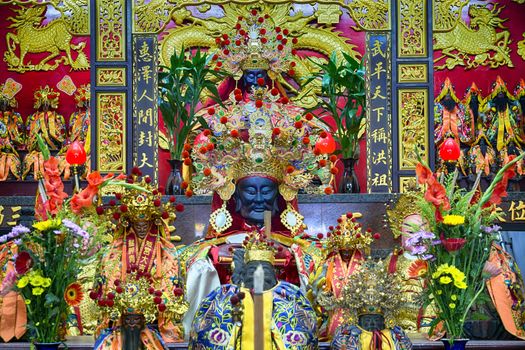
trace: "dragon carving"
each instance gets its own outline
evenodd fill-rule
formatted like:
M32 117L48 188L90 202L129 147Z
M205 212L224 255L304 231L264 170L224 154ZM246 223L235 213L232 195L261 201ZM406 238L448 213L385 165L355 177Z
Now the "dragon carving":
M514 67L509 54L511 49L508 47L510 34L508 30L500 31L496 31L497 28L502 29L507 29L502 24L508 19L502 19L498 17L503 7L498 8L498 4L494 4L491 9L486 5L470 5L468 12L471 19L470 28L464 21L458 21L450 31L438 33L434 33L434 50L441 50L441 55L433 61L437 64L433 68L440 70L447 68L452 69L457 65L463 66L467 69L475 68L479 66L488 66L495 68L505 65L509 67ZM444 64L438 66L438 63L444 59Z
M7 63L9 70L20 72L31 71L47 71L56 69L62 61L65 65L70 65L73 70L84 70L89 68L89 62L86 54L82 51L85 47L86 43L73 44L71 41L73 37L69 28L69 24L63 19L57 19L45 26L40 26L46 6L36 6L29 8L22 8L13 11L17 14L16 18L11 17L7 18L14 23L8 27L17 29L15 33L7 33L6 38L7 50L4 54L4 59ZM27 54L38 53L43 53L46 52L50 54L44 58L37 64L27 63L23 63ZM47 63L61 54L63 50L67 55L54 60L53 64ZM72 50L77 51L78 55L74 61L71 52ZM19 49L19 57L16 52L17 46Z

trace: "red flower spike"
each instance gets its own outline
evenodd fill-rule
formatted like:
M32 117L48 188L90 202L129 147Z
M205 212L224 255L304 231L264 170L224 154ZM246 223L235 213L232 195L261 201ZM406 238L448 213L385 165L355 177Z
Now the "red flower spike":
M256 100L255 105L257 108L261 108L263 106L263 102L260 100Z
M212 107L211 106L208 110L208 114L211 115L215 114L215 109Z

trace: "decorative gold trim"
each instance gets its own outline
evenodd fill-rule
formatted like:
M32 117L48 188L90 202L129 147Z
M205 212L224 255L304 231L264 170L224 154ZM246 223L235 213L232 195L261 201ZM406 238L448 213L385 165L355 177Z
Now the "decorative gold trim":
M97 12L96 16L97 30L97 54L97 60L102 61L126 61L126 37L125 33L126 23L126 0L96 0L96 4Z
M417 184L415 176L400 176L399 179L399 192L402 193L406 193L412 191L413 191Z
M126 93L122 92L100 92L96 94L97 112L97 147L98 151L97 164L97 169L102 172L119 172L126 171Z
M285 227L291 231L292 235L295 235L303 226L304 220L304 216L303 216L298 212L288 203L287 204L287 209L282 212L280 216L281 222ZM288 217L287 219L288 214L293 215L295 218L295 224L288 222Z
M109 68L103 67L105 68L97 68L96 71L97 82L97 86L119 86L123 87L126 86L126 67L113 68Z
M218 209L217 209L212 213L211 213L209 221L210 224L216 232L220 234L230 227L232 225L233 221L232 217L230 213L227 209L226 206L226 202L224 202L222 206ZM217 222L217 220L221 214L224 215L224 222L223 224L219 226Z
M428 90L424 89L398 89L398 125L399 147L398 151L399 157L399 170L414 170L418 160L418 156L415 149L417 146L419 156L428 163L428 118L429 114L428 107Z
M398 79L399 83L414 83L419 82L423 83L428 81L428 73L426 64L398 64Z
M398 57L426 57L427 53L427 19L426 0L399 0L398 3L397 29L398 41Z

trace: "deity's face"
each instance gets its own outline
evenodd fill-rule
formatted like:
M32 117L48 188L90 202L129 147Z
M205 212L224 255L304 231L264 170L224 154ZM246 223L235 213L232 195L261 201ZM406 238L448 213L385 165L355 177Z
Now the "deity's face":
M246 288L252 289L254 286L254 273L259 265L261 265L264 271L264 290L268 290L274 287L277 283L277 279L276 275L275 270L272 264L266 261L251 261L246 264L244 270L244 274L243 281Z
M263 78L266 82L268 76L266 71L262 69L246 69L243 73L242 80L245 91L251 91L252 86L258 86L257 81L259 78Z
M496 96L494 99L494 100L497 110L502 112L506 110L507 108L508 99L504 92L502 91L500 91Z
M382 315L378 314L365 314L360 316L359 315L359 319L358 324L359 322L360 327L368 331L381 330L385 328L384 322L384 318Z
M456 103L452 97L451 93L449 91L443 98L441 101L442 104L447 110L452 111L456 107Z
M413 234L421 230L425 229L426 224L424 220L420 214L412 214L405 217L401 226L402 238L402 247L406 250L411 253L413 252L413 247L406 245L406 240Z
M348 262L350 261L353 254L354 250L350 249L342 249L338 251L343 261Z
M134 231L140 238L144 238L148 233L150 229L152 222L146 219L142 219L144 220L137 220L132 223L132 226Z
M277 212L277 203L278 187L276 182L268 178L256 176L258 177L249 177L242 179L237 183L236 194L236 210L248 223L260 226L264 224L264 211L271 211L273 214Z

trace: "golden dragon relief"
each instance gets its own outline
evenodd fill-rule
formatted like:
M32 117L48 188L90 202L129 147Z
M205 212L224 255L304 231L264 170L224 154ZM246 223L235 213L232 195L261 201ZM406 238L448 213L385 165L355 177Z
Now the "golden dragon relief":
M162 65L167 65L171 56L175 51L179 52L183 47L200 47L214 51L218 49L215 38L230 31L235 25L239 16L244 16L252 8L248 6L229 3L222 6L224 16L220 17L208 16L205 20L194 16L187 10L177 11L177 17L173 19L177 25L175 29L170 29L160 42L160 59ZM286 27L290 32L291 37L297 38L297 44L293 44L295 49L313 51L318 53L325 57L329 56L333 52L338 52L338 59L342 61L342 51L359 60L360 55L355 49L355 45L348 43L348 39L333 30L330 26L324 27L311 25L316 19L315 14L308 16L299 12L293 15L290 14L290 4L270 5L252 5L271 15L276 25ZM277 77L278 81L289 91L292 100L298 105L306 108L313 107L318 100L321 90L321 82L317 80L312 81L308 85L301 87L301 83L318 69L312 61L305 58L296 57L296 65L293 80L286 80L282 75ZM318 57L311 60L321 62L326 58Z
M470 27L463 21L458 21L449 32L434 32L434 50L441 50L441 55L434 60L435 65L434 68L438 70L448 69L452 69L457 66L463 66L467 69L471 69L480 66L487 66L494 68L505 65L509 67L514 66L509 55L510 53L509 42L510 32L502 24L508 19L502 19L498 17L503 7L498 8L498 4L488 4L486 5L470 5L468 12L470 17ZM497 29L504 29L498 32Z
M20 72L31 71L47 71L56 69L60 63L71 66L72 70L85 70L89 68L89 61L87 56L83 51L87 42L81 42L78 44L72 44L73 33L72 35L68 22L63 19L57 19L44 26L41 26L46 8L45 6L36 6L28 8L22 8L14 10L17 16L8 18L12 23L8 28L15 28L15 33L10 32L6 34L6 45L7 49L4 54L4 61L6 61L9 70ZM34 64L30 62L24 63L27 54L49 53L38 63ZM73 59L72 50L77 52L76 59ZM61 55L61 52L65 52L65 56Z

